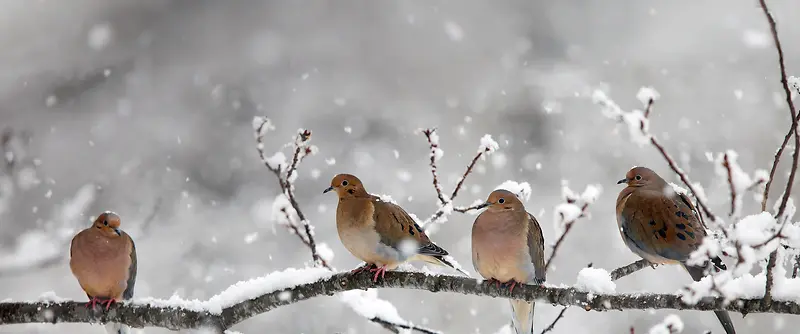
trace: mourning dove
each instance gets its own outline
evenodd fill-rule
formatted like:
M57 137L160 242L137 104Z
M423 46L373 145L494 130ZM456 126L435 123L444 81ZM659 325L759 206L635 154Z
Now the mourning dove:
M529 283L542 284L546 279L544 255L544 242L541 228L534 216L527 212L519 198L510 191L499 189L492 192L485 203L481 204L478 208L489 207L475 219L472 229L472 260L475 268L483 278L493 281L498 285L503 283L512 289L519 283ZM533 328L534 303L521 300L511 300L512 313L512 323L517 334L532 334Z
M644 259L656 264L681 264L696 282L704 276L704 268L708 266L690 266L686 264L690 254L700 246L707 234L700 221L693 205L685 195L675 192L668 183L653 171L644 167L633 167L618 184L626 183L627 187L620 192L616 204L616 216L622 238L629 249ZM726 311L715 312L727 334L735 334L735 330L729 315ZM718 256L711 259L716 270L724 270L727 268Z
M339 174L332 179L331 184L323 193L335 190L339 198L336 217L337 230L343 245L352 254L366 263L352 272L358 272L371 267L370 271L375 273L372 281L376 281L379 275L383 278L385 271L393 269L405 261L421 261L450 267L460 271L444 258L449 253L432 242L411 216L398 205L385 201L368 193L359 179L351 174Z
M70 250L70 269L91 301L86 306L94 308L97 303L105 304L107 311L111 304L117 301L131 299L133 295L137 270L137 260L134 242L129 235L119 229L120 223L120 218L117 214L107 211L96 218L92 226L78 233L72 240ZM127 333L127 327L119 324L110 324L109 333Z

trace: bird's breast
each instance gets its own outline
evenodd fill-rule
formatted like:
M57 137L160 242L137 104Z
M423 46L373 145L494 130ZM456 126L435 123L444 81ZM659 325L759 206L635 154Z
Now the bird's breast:
M473 234L472 246L473 248L473 261L477 271L485 278L493 278L505 282L513 279L520 282L527 282L532 266L530 260L525 261L525 258L530 258L527 251L527 240L521 235L517 235L506 233L499 233L495 231L478 228Z

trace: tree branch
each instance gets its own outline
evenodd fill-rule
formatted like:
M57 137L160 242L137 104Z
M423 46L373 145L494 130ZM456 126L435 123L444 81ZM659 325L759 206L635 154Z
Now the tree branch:
M451 207L453 211L464 213L478 208L475 205L467 207L452 208L452 201L456 198L464 183L467 177L472 171L477 162L480 158L496 149L495 147L481 145L477 153L470 162L454 188L449 198L446 198L441 187L438 177L436 161L440 158L442 151L439 147L438 137L435 133L436 129L426 129L421 132L427 137L430 148L430 162L429 164L433 178L433 185L436 191L440 203L440 207L434 214L421 224L424 227L431 222L435 222L444 215Z
M569 232L576 221L581 218L585 216L585 212L589 205L588 201L582 205L580 210L580 214L576 218L569 221L565 223L565 227L564 232L560 235L555 244L551 253L550 257L547 259L544 270L546 272L550 266L558 250L562 244L566 236Z
M769 179L766 184L764 196L762 200L762 211L766 211L766 205L771 184L780 158L792 134L795 136L795 148L792 169L785 193L778 212L782 213L785 208L786 202L788 199L797 166L797 161L798 149L800 149L800 138L798 138L797 131L798 116L792 98L787 76L782 45L777 30L776 22L768 8L765 0L759 0L760 6L769 23L770 30L777 52L781 78L781 82L785 95L786 102L790 112L792 121L792 125L785 137L783 142L776 153L770 173Z
M32 303L20 302L0 303L0 324L39 323L56 323L119 322L134 327L152 326L173 329L186 329L206 327L214 328L219 332L256 315L284 306L319 296L330 295L348 290L378 288L398 288L457 293L471 295L544 302L556 305L581 307L586 310L600 311L634 309L640 310L665 309L708 311L726 310L731 312L749 313L800 314L800 304L790 301L773 301L767 304L761 299L740 299L725 304L725 297L705 297L693 305L682 302L682 296L673 294L633 293L629 294L602 294L552 286L520 285L511 292L507 289L497 287L489 282L462 277L390 271L380 283L373 283L370 273L339 273L317 281L271 292L224 308L219 314L182 308L156 307L138 304L115 305L107 312L88 310L83 302L68 301L62 302L40 302Z
M793 103L791 90L789 88L782 46L777 30L777 25L766 3L766 0L759 0L760 6L769 24L770 30L778 56L778 60L780 71L782 88L783 88L792 123L789 131L776 155L762 203L762 211L765 211L769 187L780 156L788 141L789 137L793 134L795 140L792 158L792 165L785 189L775 217L781 217L785 211L792 189L798 165L798 156L800 153L800 136L797 129L798 122L796 109ZM764 303L768 303L772 301L773 273L776 263L777 253L777 249L770 254L767 266Z

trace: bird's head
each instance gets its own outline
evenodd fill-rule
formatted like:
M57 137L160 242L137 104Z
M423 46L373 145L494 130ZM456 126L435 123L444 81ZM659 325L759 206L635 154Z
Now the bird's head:
M652 170L648 168L644 167L634 167L628 171L623 179L618 181L617 184L626 183L630 187L641 187L653 184L661 185L666 182Z
M356 176L349 174L339 174L334 176L329 187L322 192L326 193L330 191L335 190L339 197L340 198L355 197L353 196L367 194L361 181Z
M108 237L117 237L121 236L122 232L119 227L120 227L121 220L119 216L115 213L110 211L106 211L97 217L93 223L93 227L97 229L104 235Z
M487 201L479 205L477 209L488 207L487 211L510 211L524 209L523 204L516 194L504 189L496 189L488 197Z

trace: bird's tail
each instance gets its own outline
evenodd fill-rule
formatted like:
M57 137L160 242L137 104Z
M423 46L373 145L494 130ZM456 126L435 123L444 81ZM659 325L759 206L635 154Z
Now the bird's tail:
M727 334L735 334L736 332L732 322L732 319L727 311L714 311L715 314L719 320L722 326ZM704 276L704 267L687 266L685 263L683 266L690 275L694 281L700 281ZM716 266L717 262L722 263L718 258L714 262ZM722 269L724 269L724 265L722 265ZM718 269L721 266L717 265Z
M415 259L436 265L449 267L459 272L468 277L471 277L471 275L452 263L443 256L423 255L418 254Z
M512 311L512 323L516 334L532 334L534 329L533 321L535 304L532 302L528 302L524 300L510 300Z
M112 323L110 322L105 325L106 332L109 334L130 334L132 329L128 326L123 324L117 323Z

